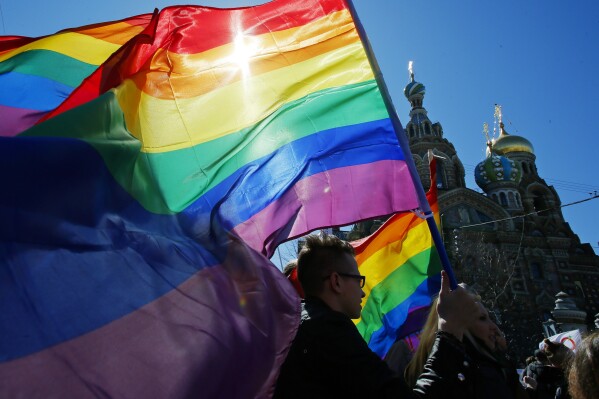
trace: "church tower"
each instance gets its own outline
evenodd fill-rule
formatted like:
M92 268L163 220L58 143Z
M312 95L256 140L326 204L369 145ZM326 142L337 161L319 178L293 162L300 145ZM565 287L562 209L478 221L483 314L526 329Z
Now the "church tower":
M539 176L536 164L536 157L533 146L530 141L521 136L509 134L506 130L502 118L501 106L497 105L495 115L498 120L500 132L498 137L492 140L489 148L494 155L507 158L517 168L521 170L521 177L517 185L517 190L514 194L516 202L521 199L520 210L525 214L533 214L527 220L528 230L538 236L574 236L564 219L561 209L561 201L554 187L547 184L545 180ZM515 209L511 208L511 196L510 192L504 191L510 205L507 209L513 214ZM498 202L505 207L502 195ZM497 201L496 197L491 194L492 198Z
M439 122L432 123L428 116L427 110L422 106L425 94L425 86L415 80L411 61L409 65L410 80L403 93L411 104L410 119L406 125L405 130L418 172L425 190L430 184L430 179L428 167L428 151L432 150L437 159L437 187L441 192L465 186L465 171L452 143L443 137L443 128Z
M477 184L486 194L490 198L504 208L511 214L522 214L523 206L521 197L517 187L521 181L522 175L521 164L515 160L509 159L497 152L494 146L494 142L489 139L488 130L488 126L485 122L484 127L484 133L487 138L487 155L486 159L478 164L475 169L475 180ZM496 119L498 117L501 128L503 133L503 124L501 121L501 108L496 105Z

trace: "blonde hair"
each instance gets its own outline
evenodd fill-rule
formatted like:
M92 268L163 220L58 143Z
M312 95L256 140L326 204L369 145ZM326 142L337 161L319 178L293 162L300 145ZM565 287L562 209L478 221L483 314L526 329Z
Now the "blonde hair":
M425 364L432 349L438 329L438 315L436 309L438 298L435 298L431 305L427 319L419 337L420 341L418 347L406 368L404 374L404 378L409 387L412 388L415 386L419 376L423 372Z

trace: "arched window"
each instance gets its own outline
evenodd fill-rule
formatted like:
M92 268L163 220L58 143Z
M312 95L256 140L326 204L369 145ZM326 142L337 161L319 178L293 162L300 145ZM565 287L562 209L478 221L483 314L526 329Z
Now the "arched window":
M513 192L509 192L508 195L508 200L509 206L513 208L517 206L516 205L514 194Z
M536 262L531 262L530 267L531 275L533 279L543 279L543 272L542 268L540 264Z
M519 207L523 207L522 206L521 198L519 193L516 193L516 198L517 204Z
M492 194L492 197L494 201L498 203L499 202L498 197L496 193Z
M528 174L528 168L527 164L523 162L522 165L521 163L522 169L524 174Z
M504 192L500 192L499 199L500 197L500 203L502 206L506 206L508 205L507 200L507 198Z
M448 188L447 187L446 175L445 170L444 163L437 160L437 178L436 185L437 183L437 188L442 189Z

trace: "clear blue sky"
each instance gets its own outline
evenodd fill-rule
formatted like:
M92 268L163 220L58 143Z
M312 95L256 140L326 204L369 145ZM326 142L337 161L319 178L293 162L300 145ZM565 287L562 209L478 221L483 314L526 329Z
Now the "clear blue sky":
M534 145L539 175L556 187L563 204L591 197L588 192L599 191L598 162L599 129L596 121L599 112L599 3L595 0L579 0L569 3L559 0L456 1L354 0L356 9L369 37L401 120L408 121L409 105L402 92L408 81L407 63L413 59L416 79L425 84L427 91L424 104L432 121L442 123L446 138L454 144L466 169L468 187L477 189L473 176L474 166L484 158L483 121L493 125L493 105L501 103L507 131L526 137ZM50 34L65 28L118 19L149 12L170 5L183 4L163 1L117 0L0 0L2 15L0 34L34 36ZM589 242L599 253L599 198L582 204L563 209L564 216L583 242ZM236 0L205 0L196 4L217 7L234 7L260 4L264 1Z

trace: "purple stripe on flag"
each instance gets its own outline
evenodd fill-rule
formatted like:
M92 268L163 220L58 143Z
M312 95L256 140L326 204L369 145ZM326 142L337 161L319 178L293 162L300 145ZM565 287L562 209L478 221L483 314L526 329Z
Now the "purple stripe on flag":
M11 107L0 104L0 137L13 137L32 126L49 111L40 111L28 109Z
M262 247L262 238L268 237L265 247L267 256L272 256L277 245L290 237L296 237L308 231L327 226L345 225L356 221L392 213L397 209L412 209L418 207L417 198L405 160L385 160L365 164L334 169L313 175L298 182L293 189L289 190L279 199L248 220L235 227L234 231L242 237L246 243L259 251Z
M263 273L248 272L248 268L240 267L242 257L248 262L267 262L255 253L242 252L233 255L226 264L204 269L172 291L151 303L101 328L79 337L27 356L0 364L0 393L6 398L64 397L65 393L74 398L108 397L117 398L161 398L174 397L234 398L267 397L296 330L299 316L299 299L290 285L284 282L284 276L273 266L264 269ZM295 303L298 312L282 312L277 309L279 305ZM276 291L271 286L280 286Z
M429 305L416 307L409 310L406 320L397 333L398 339L403 338L411 334L419 332L423 327L425 323L429 313L430 307L430 303Z

